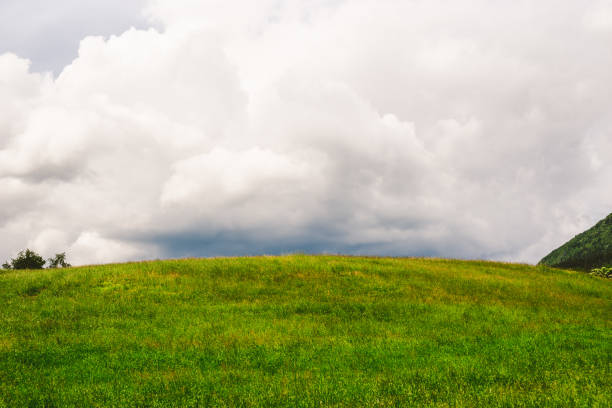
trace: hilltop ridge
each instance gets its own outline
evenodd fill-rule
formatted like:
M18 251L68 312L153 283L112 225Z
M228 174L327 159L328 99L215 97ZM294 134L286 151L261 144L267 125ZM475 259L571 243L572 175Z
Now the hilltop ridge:
M609 378L612 287L608 282L579 272L526 265L441 259L391 258L292 255L262 257L173 260L36 270L13 270L0 273L0 407L230 407L314 407L468 406L609 407L612 393Z

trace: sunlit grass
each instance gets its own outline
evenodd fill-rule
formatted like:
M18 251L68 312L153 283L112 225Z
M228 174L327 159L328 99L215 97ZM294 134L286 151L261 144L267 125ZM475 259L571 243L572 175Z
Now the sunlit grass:
M610 406L612 355L612 289L609 281L581 273L512 264L425 259L399 259L296 255L280 257L175 260L38 271L13 271L0 274L0 406L14 407L93 406L436 406Z

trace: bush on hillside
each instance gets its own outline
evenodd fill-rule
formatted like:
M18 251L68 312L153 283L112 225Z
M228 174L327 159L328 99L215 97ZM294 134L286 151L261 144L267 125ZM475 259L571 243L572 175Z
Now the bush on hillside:
M612 279L612 267L603 267L599 268L596 268L591 270L590 274L592 275L610 279Z
M48 260L49 266L47 267L53 269L58 268L64 268L72 266L70 264L66 262L66 256L65 252L62 253L60 253L56 254L54 258L49 258Z
M35 269L42 269L46 263L42 256L27 248L26 250L20 251L17 257L3 264L1 268L12 270ZM72 266L66 261L66 252L57 254L52 258L48 258L49 268L63 268Z
M41 269L44 267L45 261L40 255L29 249L19 252L18 256L10 261L3 264L3 269L13 269L17 270L26 269Z

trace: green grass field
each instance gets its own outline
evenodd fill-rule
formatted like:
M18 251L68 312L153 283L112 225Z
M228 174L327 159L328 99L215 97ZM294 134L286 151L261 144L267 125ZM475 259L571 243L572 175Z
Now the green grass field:
M606 407L612 406L612 283L582 273L524 265L427 259L397 259L294 255L279 257L161 261L37 271L8 271L0 274L0 407L256 407L308 407L511 406Z

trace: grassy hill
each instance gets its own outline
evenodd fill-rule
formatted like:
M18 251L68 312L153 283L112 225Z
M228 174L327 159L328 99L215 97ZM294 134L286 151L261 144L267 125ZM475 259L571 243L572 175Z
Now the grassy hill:
M83 407L90 406L163 407L271 407L504 406L609 407L612 403L612 287L609 281L576 272L523 265L431 259L399 259L296 255L280 257L161 261L37 271L11 271L0 274L0 407Z
M540 264L556 267L583 270L589 270L593 268L605 266L612 267L612 213L590 229L578 235L563 245L552 252L541 260Z

